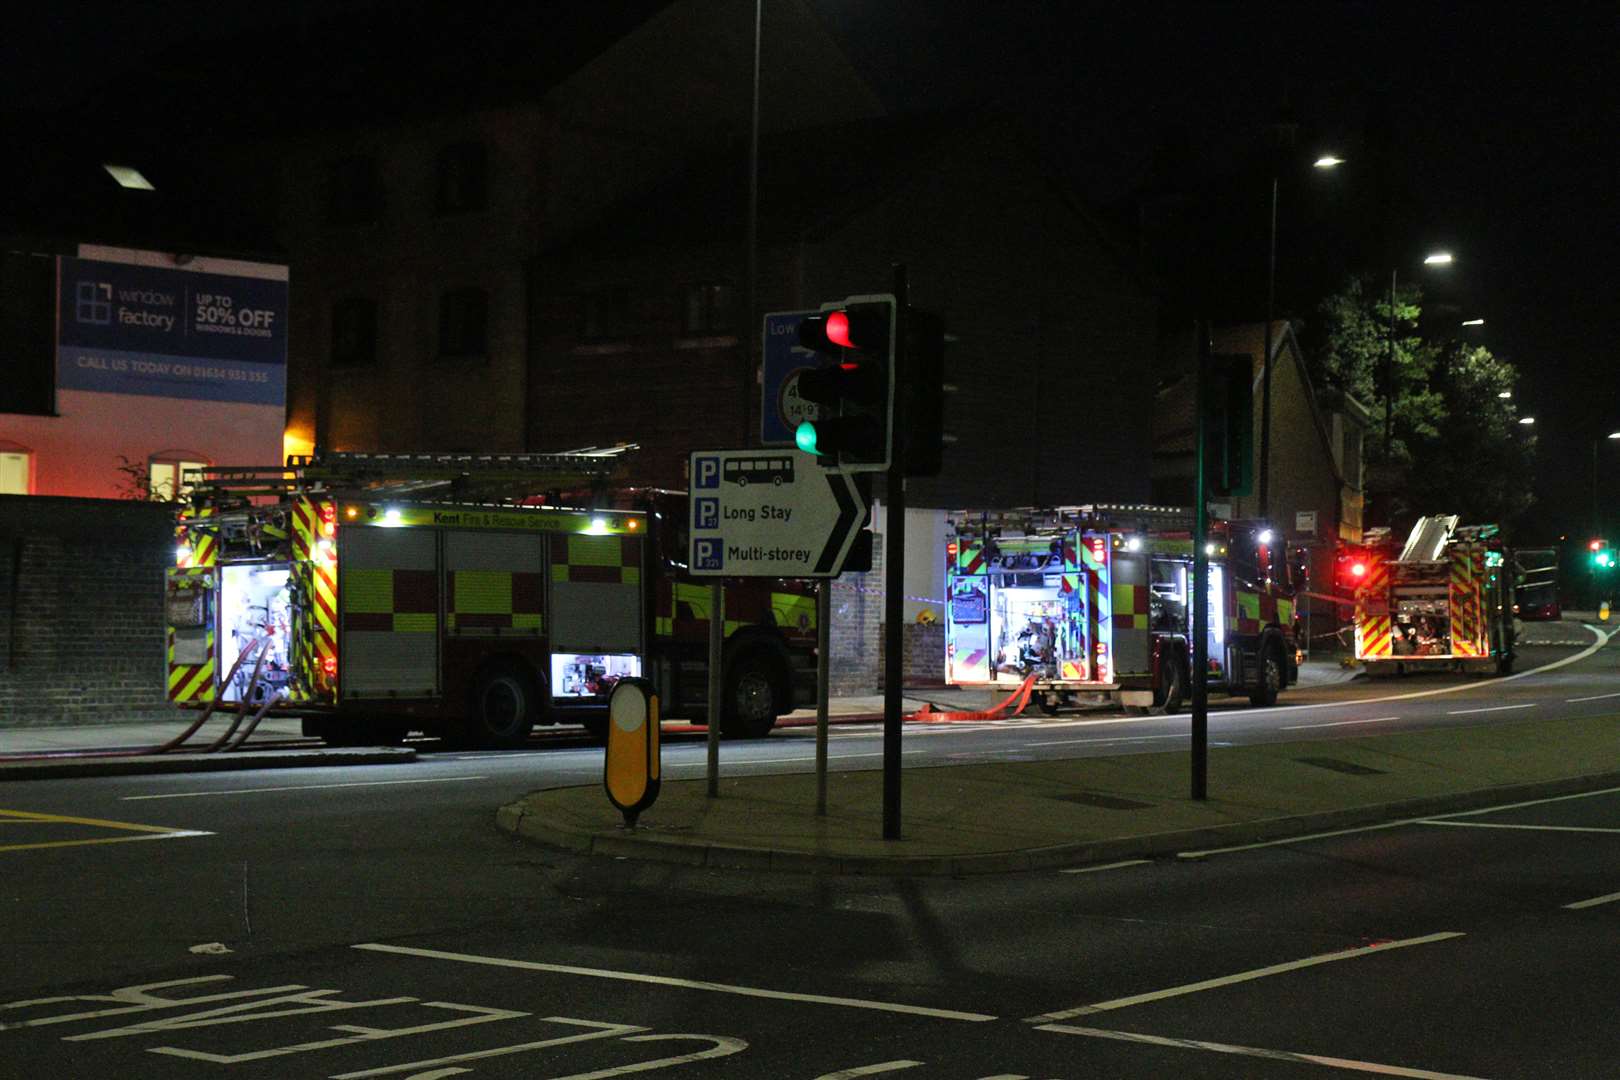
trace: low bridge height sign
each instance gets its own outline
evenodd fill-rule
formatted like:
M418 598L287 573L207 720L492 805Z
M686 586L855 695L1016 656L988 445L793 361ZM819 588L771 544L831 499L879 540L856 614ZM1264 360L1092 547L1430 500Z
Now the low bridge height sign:
M867 516L854 476L820 466L793 451L767 448L754 450L714 450L693 452L689 465L689 569L693 575L751 577L833 577L842 570Z

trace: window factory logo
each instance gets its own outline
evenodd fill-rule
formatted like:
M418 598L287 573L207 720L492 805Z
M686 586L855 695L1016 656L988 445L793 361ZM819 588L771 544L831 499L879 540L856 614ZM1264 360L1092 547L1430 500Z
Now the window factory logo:
M81 281L76 284L76 320L81 323L104 326L116 321L119 325L150 328L166 333L174 328L179 300L175 294L153 289L121 288L115 291L112 284L104 282Z

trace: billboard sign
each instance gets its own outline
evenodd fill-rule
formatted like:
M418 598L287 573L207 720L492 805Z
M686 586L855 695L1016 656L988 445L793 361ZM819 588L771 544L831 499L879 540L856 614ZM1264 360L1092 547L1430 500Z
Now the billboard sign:
M285 268L265 265L268 276L195 271L142 264L66 257L60 258L57 386L72 390L285 406L288 292Z

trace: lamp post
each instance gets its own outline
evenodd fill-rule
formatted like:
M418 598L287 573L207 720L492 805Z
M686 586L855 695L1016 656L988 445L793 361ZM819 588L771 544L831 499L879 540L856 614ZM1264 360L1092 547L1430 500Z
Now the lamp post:
M1267 294L1264 327L1264 339L1262 369L1262 393L1258 498L1260 518L1269 520L1269 466L1271 423L1271 392L1274 342L1273 329L1275 298L1277 230L1279 189L1279 171L1274 165L1271 178ZM1344 159L1325 153L1312 163L1314 168L1328 170L1344 163Z
M1600 443L1605 439L1596 438L1592 439L1592 504L1593 536L1602 536L1602 527L1599 512L1598 485L1598 451ZM1607 440L1620 441L1620 431L1614 431L1605 436Z
M1391 268L1390 303L1385 381L1384 456L1386 461L1391 457L1393 403L1395 395L1395 370L1398 268ZM1425 265L1449 265L1455 260L1450 252L1435 252L1426 256L1423 261Z

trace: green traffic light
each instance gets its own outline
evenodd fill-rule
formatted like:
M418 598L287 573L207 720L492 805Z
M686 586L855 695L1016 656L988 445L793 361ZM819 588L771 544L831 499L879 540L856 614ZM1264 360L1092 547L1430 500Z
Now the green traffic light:
M806 420L801 422L797 427L795 433L795 441L798 449L807 453L820 456L821 452L817 446L817 430L814 422Z

